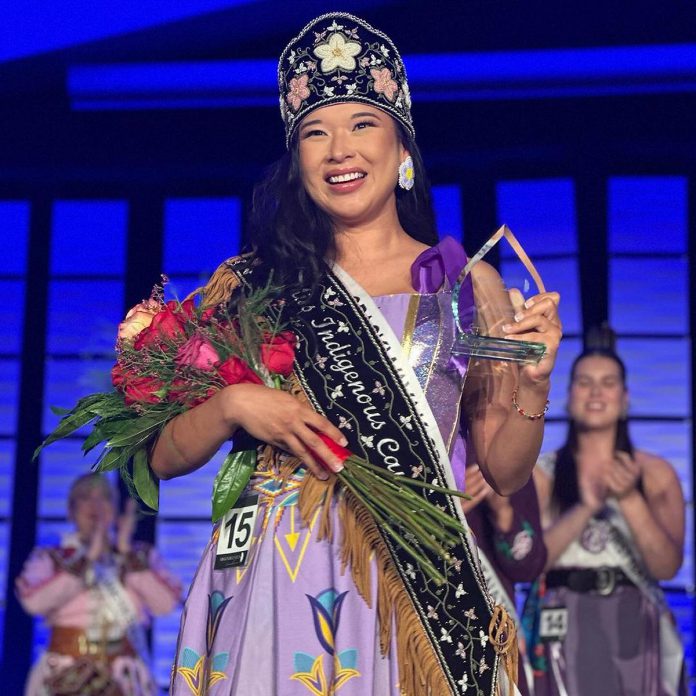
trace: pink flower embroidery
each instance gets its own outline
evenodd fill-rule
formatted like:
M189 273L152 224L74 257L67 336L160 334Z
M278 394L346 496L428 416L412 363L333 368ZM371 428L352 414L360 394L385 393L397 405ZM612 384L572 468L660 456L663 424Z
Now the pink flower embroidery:
M289 91L286 96L286 100L295 111L298 111L303 101L311 95L307 85L308 83L308 75L304 74L299 77L291 78L289 86Z
M387 68L379 69L373 68L369 71L374 81L374 88L377 93L383 93L389 101L394 101L395 98L398 92L398 86L392 77L391 71Z

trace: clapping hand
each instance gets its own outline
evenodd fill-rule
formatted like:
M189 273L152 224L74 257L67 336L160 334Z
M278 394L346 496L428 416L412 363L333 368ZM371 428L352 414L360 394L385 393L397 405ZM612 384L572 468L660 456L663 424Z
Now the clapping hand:
M132 540L137 524L137 505L134 499L130 498L126 502L123 513L119 518L117 526L117 548L119 553L126 554L131 550L132 544Z
M641 467L628 453L619 451L615 455L613 466L609 469L605 478L605 483L608 493L615 498L620 499L624 497L636 489L641 476Z

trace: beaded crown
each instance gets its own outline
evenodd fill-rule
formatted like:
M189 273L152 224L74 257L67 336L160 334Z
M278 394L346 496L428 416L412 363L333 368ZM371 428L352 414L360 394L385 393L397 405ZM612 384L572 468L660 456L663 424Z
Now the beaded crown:
M404 65L396 47L388 36L351 14L338 12L321 15L307 24L298 35L289 42L280 57L278 65L278 76L281 115L285 124L286 146L289 147L293 135L301 119L314 109L334 103L355 101L370 104L388 113L400 122L413 137L414 131L410 110L411 102Z

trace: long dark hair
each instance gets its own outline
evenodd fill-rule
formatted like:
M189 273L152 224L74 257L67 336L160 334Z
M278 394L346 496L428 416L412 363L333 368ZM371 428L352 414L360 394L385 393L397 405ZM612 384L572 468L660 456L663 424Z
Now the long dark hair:
M561 514L579 502L580 498L577 470L576 456L578 447L578 430L577 425L571 418L565 442L557 452L552 494L552 503ZM570 374L571 384L574 379L577 366L583 359L592 356L598 356L610 359L618 365L621 381L625 388L627 375L625 364L622 360L613 350L604 348L587 348L577 356L572 364ZM626 452L633 456L634 448L629 432L628 420L625 416L618 419L614 450Z
M295 137L288 152L269 168L265 177L254 189L250 219L250 245L268 271L273 271L274 282L287 288L311 287L326 269L326 261L334 258L335 251L333 225L329 216L314 203L305 190L300 173L298 143ZM415 185L410 191L396 189L396 204L400 224L411 237L425 244L434 245L438 242L430 189L420 152L414 140L401 125L396 123L401 141L414 161Z

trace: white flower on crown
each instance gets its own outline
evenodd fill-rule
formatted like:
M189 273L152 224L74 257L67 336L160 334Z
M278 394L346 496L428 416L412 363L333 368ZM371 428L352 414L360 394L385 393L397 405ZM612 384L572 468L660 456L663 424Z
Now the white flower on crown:
M361 51L361 46L358 42L347 41L343 35L339 33L334 33L329 37L328 42L314 47L314 54L321 59L320 69L324 73L329 73L339 68L348 71L352 71L356 69L356 63L355 56Z
M355 83L350 83L345 85L346 92L348 96L350 96L356 92L357 88L357 84Z

